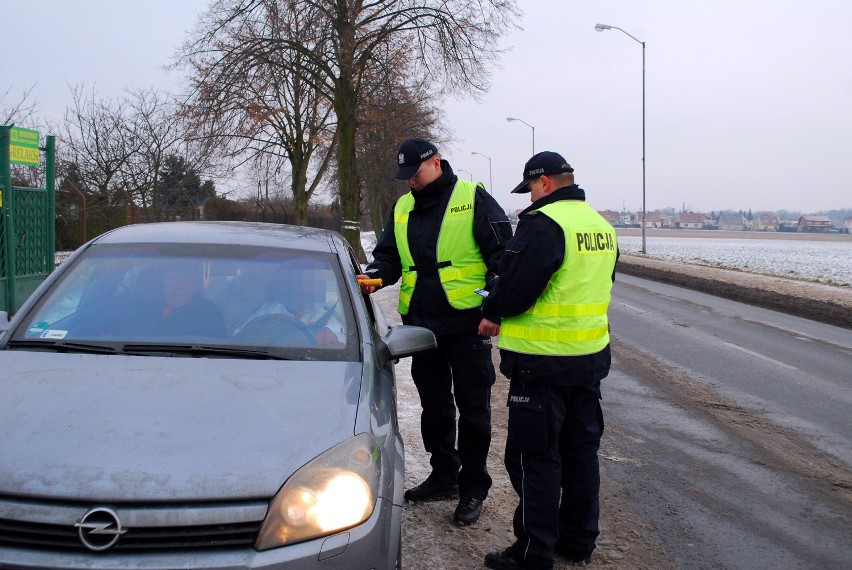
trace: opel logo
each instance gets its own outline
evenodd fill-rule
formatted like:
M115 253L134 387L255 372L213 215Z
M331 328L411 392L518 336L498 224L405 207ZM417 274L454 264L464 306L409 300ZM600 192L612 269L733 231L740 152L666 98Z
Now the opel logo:
M115 545L121 535L126 533L126 529L122 529L119 517L113 510L105 507L98 507L90 510L74 525L78 530L80 541L85 547L93 551L104 551Z

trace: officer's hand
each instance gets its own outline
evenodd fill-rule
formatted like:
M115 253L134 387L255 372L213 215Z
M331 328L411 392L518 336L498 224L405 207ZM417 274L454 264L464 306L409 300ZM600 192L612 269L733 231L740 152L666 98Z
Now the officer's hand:
M370 276L365 274L358 274L357 279L362 293L367 294L371 294L376 291L378 287L376 285L368 284L367 282L374 279Z
M478 334L482 336L487 336L491 337L499 335L500 329L500 325L491 321L487 319L483 318L480 323L478 330Z

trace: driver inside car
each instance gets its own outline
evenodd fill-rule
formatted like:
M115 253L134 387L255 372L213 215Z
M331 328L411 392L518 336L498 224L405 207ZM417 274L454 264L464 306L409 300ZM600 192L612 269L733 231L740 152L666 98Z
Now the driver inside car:
M239 334L252 321L266 316L281 315L292 317L305 326L315 341L317 346L323 348L340 348L345 347L343 327L337 311L338 303L327 303L327 281L335 278L326 264L320 260L308 258L295 258L282 263L273 273L267 288L266 301L253 312L234 334Z

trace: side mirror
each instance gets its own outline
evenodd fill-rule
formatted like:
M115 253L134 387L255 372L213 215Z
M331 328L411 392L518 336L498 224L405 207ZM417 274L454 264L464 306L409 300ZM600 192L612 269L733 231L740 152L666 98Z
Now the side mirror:
M392 327L381 339L383 346L379 347L385 362L391 359L400 359L418 353L434 350L437 346L437 342L433 333L426 328L408 325L398 325Z

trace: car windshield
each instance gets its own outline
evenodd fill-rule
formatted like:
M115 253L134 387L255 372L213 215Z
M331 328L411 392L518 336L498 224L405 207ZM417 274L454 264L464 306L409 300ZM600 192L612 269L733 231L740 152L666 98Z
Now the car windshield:
M340 266L335 256L321 253L242 246L167 244L101 245L92 246L65 271L13 335L14 346L81 348L95 346L136 354L260 357L352 360L358 345L352 310L344 291Z

